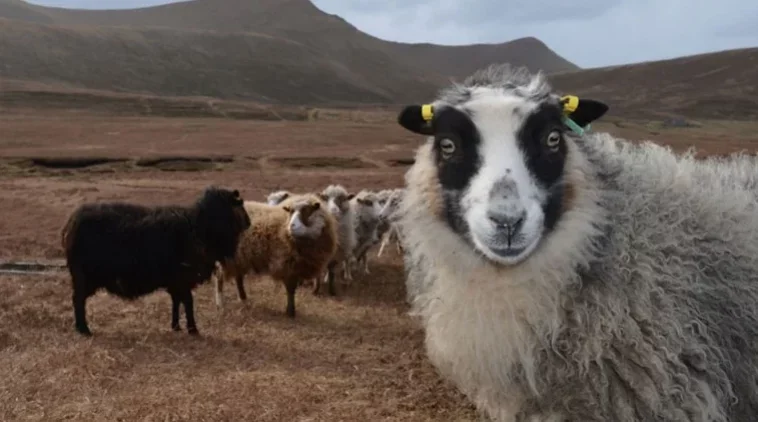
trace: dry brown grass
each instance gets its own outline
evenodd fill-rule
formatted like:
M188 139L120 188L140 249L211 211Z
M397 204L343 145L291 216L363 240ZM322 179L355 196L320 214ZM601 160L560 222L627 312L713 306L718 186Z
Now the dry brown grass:
M0 419L5 420L245 420L268 421L295 420L343 421L364 420L476 420L471 410L451 388L442 383L424 357L421 332L405 314L401 275L396 261L375 266L377 274L360 282L336 299L313 296L308 289L301 289L297 296L299 315L294 321L284 315L285 293L269 280L248 280L249 304L230 299L223 314L215 309L211 285L203 286L194 293L200 339L169 330L170 302L167 294L156 294L130 304L102 293L90 299L88 307L94 338L86 340L72 330L69 280L62 276L0 277L0 294L3 298L0 310L0 360L5 367L0 382Z
M422 332L406 314L401 259L391 250L389 255L372 260L372 275L359 274L351 289L341 289L337 298L315 297L305 287L297 293L298 318L290 320L283 314L287 295L268 280L248 279L249 303L238 302L233 289L226 289L226 311L216 311L210 284L199 288L195 293L200 339L169 330L170 304L168 295L160 292L131 303L101 293L89 301L88 312L94 337L86 340L74 332L69 280L65 274L0 277L0 420L159 420L354 421L359 420L428 421L476 421L471 406L437 375L424 356ZM45 112L17 109L0 117L0 260L62 259L58 232L69 211L86 200L124 200L150 204L191 202L207 183L239 188L245 198L262 199L274 189L315 190L331 183L342 183L350 189L396 187L402 185L402 177L421 139L397 128L390 113L372 123L350 111L336 112L326 121L277 122L216 119L118 117L76 112ZM708 121L699 129L667 129L648 122L610 119L596 127L633 139L661 138L681 149L695 143L713 154L754 147L757 131L752 123Z

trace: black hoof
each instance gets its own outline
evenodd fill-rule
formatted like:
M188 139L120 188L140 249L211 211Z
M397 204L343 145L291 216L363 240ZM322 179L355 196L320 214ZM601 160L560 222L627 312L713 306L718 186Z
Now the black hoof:
M197 328L195 327L189 327L187 331L188 331L188 334L193 335L199 335L199 332Z
M88 327L86 326L76 326L76 331L82 335L87 336L92 336L92 334Z
M172 327L171 327L173 331L180 331L182 330L181 326L177 324L178 325L172 325Z

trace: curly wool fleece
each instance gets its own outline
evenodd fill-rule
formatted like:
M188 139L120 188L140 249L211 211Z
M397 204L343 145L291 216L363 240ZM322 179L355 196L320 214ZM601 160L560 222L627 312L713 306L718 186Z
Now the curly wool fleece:
M572 152L568 171L576 192L576 200L546 244L517 271L495 267L452 234L430 211L430 187L429 143L418 149L415 166L406 174L408 189L402 205L402 227L405 237L408 284L414 295L414 313L424 321L429 358L444 376L455 383L485 413L495 420L543 421L754 421L758 414L758 211L751 185L736 162L733 172L728 160L699 162L691 155L675 155L670 149L651 143L633 144L602 133L569 139Z

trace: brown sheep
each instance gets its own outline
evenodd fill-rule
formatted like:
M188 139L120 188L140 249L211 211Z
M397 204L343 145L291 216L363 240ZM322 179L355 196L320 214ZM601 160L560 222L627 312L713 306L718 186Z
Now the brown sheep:
M338 234L336 221L326 209L325 204L315 195L304 194L284 203L274 206L262 202L246 201L244 205L252 224L242 235L234 258L221 263L223 276L216 277L216 302L218 306L223 306L221 297L224 278L235 278L240 300L247 300L243 283L244 275L251 271L257 274L268 274L272 278L283 283L287 291L287 316L295 317L295 306L294 299L296 289L303 279L314 278L325 272L337 249Z

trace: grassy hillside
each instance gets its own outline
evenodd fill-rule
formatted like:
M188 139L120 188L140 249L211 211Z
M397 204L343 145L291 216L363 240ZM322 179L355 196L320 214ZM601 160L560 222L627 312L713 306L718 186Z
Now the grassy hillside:
M290 103L339 101L384 102L426 94L434 86L379 54L367 55L358 63L341 63L297 42L254 33L236 34L151 28L135 29L104 27L71 28L0 19L0 63L0 77L41 81L57 81L81 87L172 95L197 95ZM374 66L374 74L365 74L361 68Z
M527 38L501 44L447 47L427 44L404 44L384 41L363 33L339 17L322 12L307 0L198 0L149 8L121 11L95 11L71 10L33 6L17 0L0 0L0 34L0 77L31 80L56 81L80 87L173 95L201 95L287 103L310 102L324 103L337 102L390 103L431 95L435 87L453 77L460 78L489 63L506 61L550 72L578 69L538 40Z
M365 34L337 16L324 13L307 0L196 0L136 10L100 11L71 10L33 6L18 0L0 0L0 27L0 87L2 104L28 104L38 101L64 102L63 97L81 88L164 96L196 96L294 105L389 104L421 101L431 97L439 86L453 77L459 79L492 62L507 62L549 72L554 85L561 90L596 97L613 105L612 115L658 119L676 114L696 118L757 119L758 115L758 48L735 50L631 65L581 70L535 38L524 38L501 44L449 46L387 42ZM129 102L143 113L155 99L120 99L102 93L76 94L71 102L89 107ZM203 114L224 115L206 100L187 100L187 108L178 97L167 102L170 113L201 109ZM234 109L242 107L241 116L257 115L257 109L234 105ZM42 83L45 87L27 93L28 82ZM11 85L10 80L27 81Z
M563 73L550 77L554 85L562 90L599 98L613 105L613 113L618 115L648 117L660 117L670 115L681 115L696 118L735 119L758 119L758 48L729 50L715 53L697 55L667 60Z

